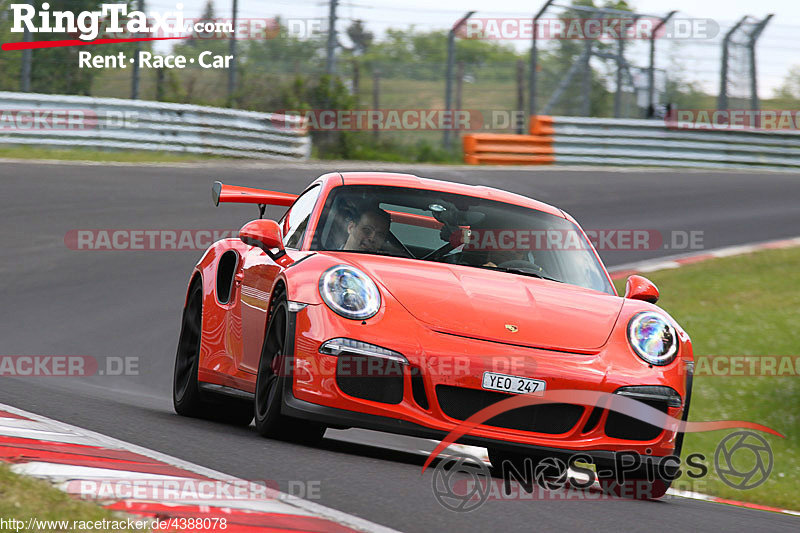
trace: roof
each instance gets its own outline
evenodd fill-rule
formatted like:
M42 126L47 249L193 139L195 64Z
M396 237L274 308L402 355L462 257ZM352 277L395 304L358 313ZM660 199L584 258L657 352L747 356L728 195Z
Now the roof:
M420 177L410 174L383 172L345 172L339 173L344 185L372 185L395 186L436 191L476 197L497 201L534 209L564 218L564 213L559 209L551 205L524 196L499 189L480 185L471 185ZM329 173L326 177L333 177L338 175Z

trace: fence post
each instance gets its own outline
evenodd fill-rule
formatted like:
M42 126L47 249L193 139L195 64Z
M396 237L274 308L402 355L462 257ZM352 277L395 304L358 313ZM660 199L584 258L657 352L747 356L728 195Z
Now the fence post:
M140 66L139 61L139 57L141 49L141 43L136 41L134 48L134 57L132 77L131 99L139 99ZM138 0L137 10L144 13L144 0ZM137 34L138 37L142 36Z
M352 84L353 92L358 102L360 90L360 67L359 63L357 59L352 59Z
M451 115L452 109L452 86L453 70L455 59L455 34L460 28L476 11L469 11L460 19L455 23L448 33L447 42L447 57L445 81L445 108L447 113ZM449 128L445 128L443 132L443 145L446 149L450 147L450 133Z
M617 42L616 69L616 88L614 96L613 107L614 118L620 118L621 109L622 86L624 54L624 39L621 35Z
M727 80L728 70L729 48L730 39L733 34L747 19L747 15L745 15L726 33L722 43L722 54L720 88L718 97L717 108L720 110L728 110Z
M525 68L523 60L519 59L516 64L517 84L517 102L516 107L517 113L515 119L516 125L515 123L516 134L523 134L525 122L523 114L524 112L524 90L525 86L524 77L524 72Z
M673 10L668 13L655 27L652 31L650 38L649 64L648 69L648 114L654 111L654 89L655 53L655 40L657 33L677 12ZM650 115L646 118L652 118Z
M457 63L456 76L455 103L455 109L460 111L463 107L462 97L463 91L464 64L461 60ZM455 128L455 121L451 117L450 127L454 132L455 137L459 139L459 132Z
M529 87L528 114L529 117L536 115L536 88L538 60L537 51L537 24L539 19L555 0L547 0L534 17L532 29L532 39L530 57Z
M165 68L164 67L157 69L156 86L156 101L163 101L165 96L164 92L165 72Z
M373 94L372 111L378 111L380 106L380 75L376 70L373 74ZM379 137L378 120L373 126L373 136L376 141Z
M758 39L766 26L774 15L770 14L758 23L750 37L748 44L751 80L751 110L758 110L760 106L758 95L757 79L756 72L757 67L756 62L755 46Z
M31 88L32 57L32 49L25 49L22 53L21 78L20 86L22 92L30 92ZM23 40L26 42L32 42L32 35L26 25L24 32L24 36Z
M326 73L330 79L331 87L334 73L335 73L336 49L337 44L336 31L337 12L338 0L329 0L329 16L326 57Z
M590 62L592 56L593 42L592 40L587 39L585 43L582 78L582 92L581 115L586 116L590 116L591 112L591 88L592 74Z
M231 57L231 62L228 71L228 107L235 107L235 99L237 67L237 54L236 31L238 12L238 0L233 0L232 11L233 31L231 35L229 46L229 53Z

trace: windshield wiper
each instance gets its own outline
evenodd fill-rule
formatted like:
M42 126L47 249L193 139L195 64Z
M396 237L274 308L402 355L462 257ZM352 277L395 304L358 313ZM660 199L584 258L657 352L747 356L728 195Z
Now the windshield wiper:
M505 267L484 267L505 272L519 274L523 275L557 282L564 283L563 281L558 279L547 276L538 272L523 268Z

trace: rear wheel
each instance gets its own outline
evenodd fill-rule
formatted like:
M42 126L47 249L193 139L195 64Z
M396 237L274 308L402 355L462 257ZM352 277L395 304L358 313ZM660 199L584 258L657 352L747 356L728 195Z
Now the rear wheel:
M175 363L173 383L173 403L176 413L185 416L209 419L235 425L248 426L252 420L252 408L249 402L230 398L209 396L200 390L198 380L199 358L202 330L202 284L195 281L190 289L186 307L183 312L182 323Z
M173 385L173 403L175 411L179 414L184 416L197 417L202 415L204 406L202 401L197 379L198 372L202 317L202 285L196 281L190 289L187 304L183 311L182 322L175 363Z
M264 437L310 443L318 442L322 437L326 429L324 425L313 422L287 417L281 413L281 401L285 385L291 387L291 354L287 353L288 342L288 308L285 298L279 295L271 313L259 363L255 395L255 423L258 433Z

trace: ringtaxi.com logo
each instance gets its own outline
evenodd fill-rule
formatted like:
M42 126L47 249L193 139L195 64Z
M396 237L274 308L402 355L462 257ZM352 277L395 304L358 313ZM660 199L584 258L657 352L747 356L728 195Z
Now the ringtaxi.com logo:
M25 3L10 4L10 8L13 18L12 33L22 33L26 31L36 34L70 33L79 35L80 40L91 41L97 38L101 31L101 19L106 23L106 31L113 33L154 34L161 32L168 34L180 34L184 28L183 3L177 3L175 11L167 12L150 11L148 14L140 11L128 11L128 3L103 3L99 10L75 12L50 10L50 3L44 2L38 12L35 6Z

